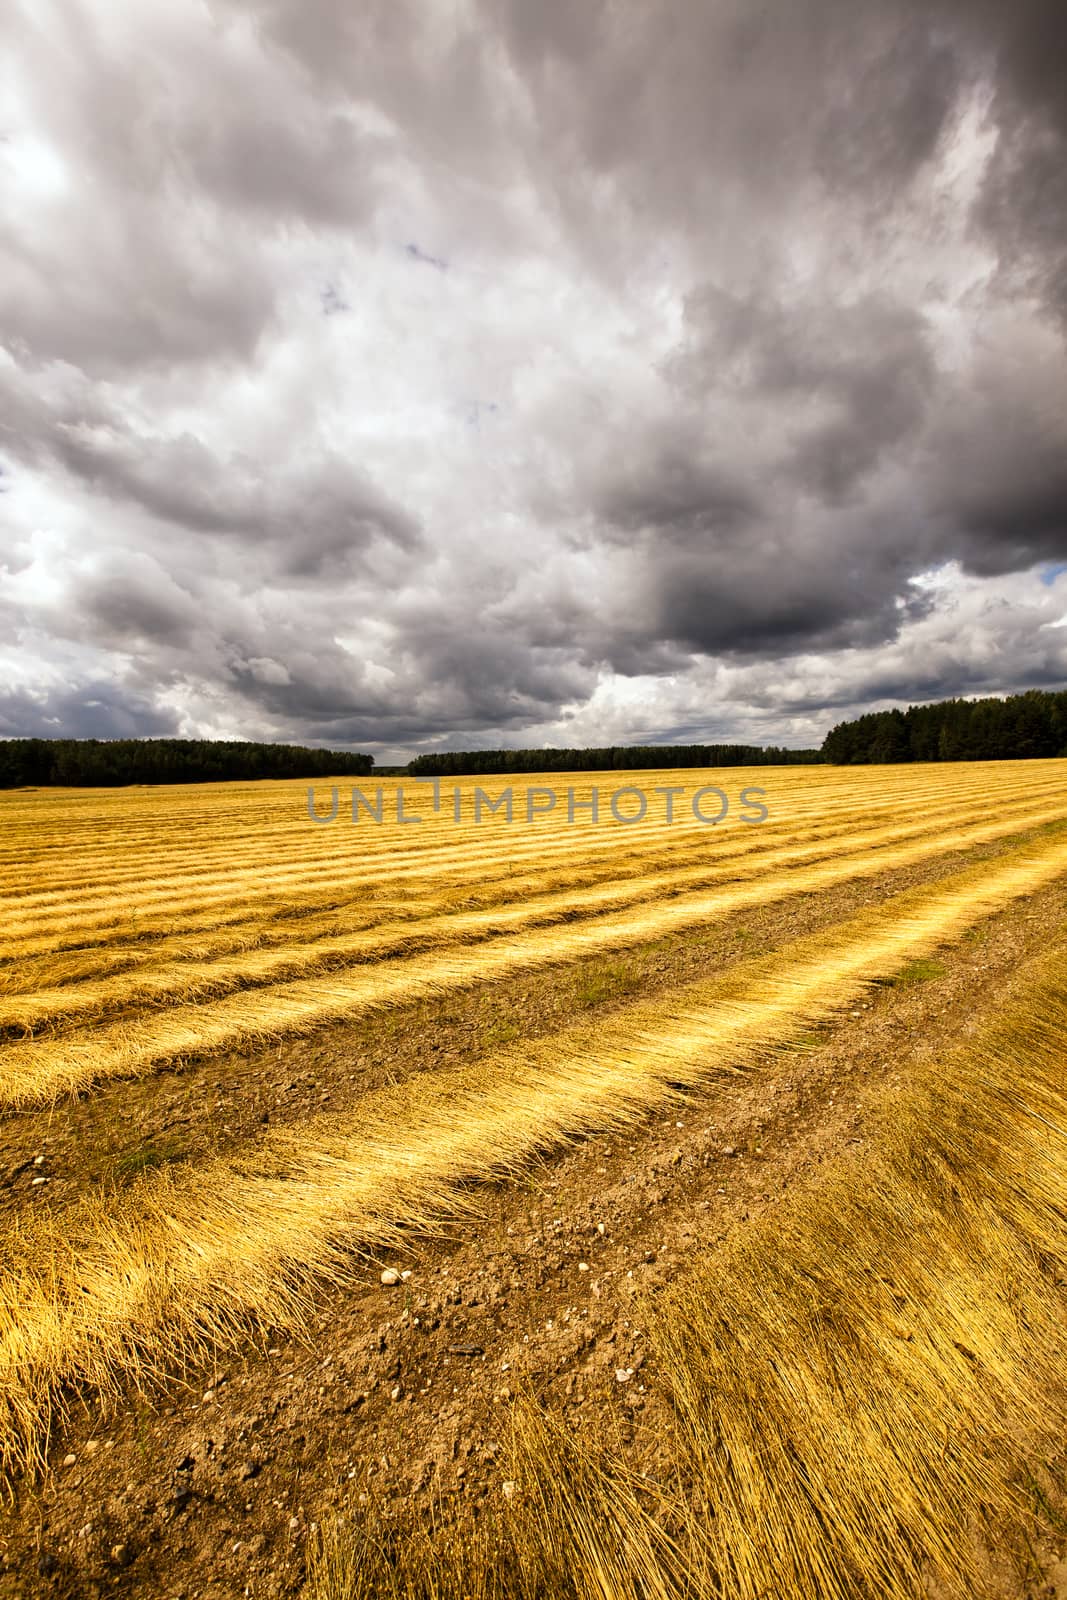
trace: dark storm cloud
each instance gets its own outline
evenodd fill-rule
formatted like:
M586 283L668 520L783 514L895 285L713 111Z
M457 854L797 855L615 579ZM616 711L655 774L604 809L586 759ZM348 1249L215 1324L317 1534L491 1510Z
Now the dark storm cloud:
M106 642L121 647L140 641L177 646L190 642L196 620L196 610L191 597L181 592L159 572L153 577L113 571L86 582L76 596L79 612L84 615L89 635L96 642Z
M563 702L587 691L587 671L576 658L581 648L574 634L558 643L532 644L529 628L510 625L506 619L485 621L470 634L451 626L448 617L424 607L421 615L408 615L404 620L404 639L415 663L415 691L429 702L446 708L458 727L521 727L542 720Z
M0 400L6 401L0 436L9 452L31 463L54 462L101 495L119 503L131 504L180 529L201 534L224 534L279 547L274 568L295 579L328 572L380 539L410 552L422 538L416 520L372 485L350 462L330 456L292 463L263 462L238 451L221 455L191 433L172 438L145 438L130 431L121 415L92 392L76 384L47 404L33 393L27 376L12 368L0 375Z
M699 455L679 442L664 443L651 461L623 463L618 480L605 487L595 504L596 515L604 521L609 537L616 528L623 536L650 530L673 543L684 543L718 533L727 535L752 523L758 505L753 490L737 476L700 460Z
M932 510L940 522L942 546L962 560L968 570L987 576L1021 570L1040 561L1067 557L1067 377L1062 360L1042 358L1032 350L990 352L979 374L981 382L975 393L963 395L935 433L936 457L933 471Z
M870 570L834 578L830 562L824 567L809 561L806 569L782 551L776 560L750 559L737 568L716 568L714 563L692 559L667 566L654 576L658 603L654 617L657 630L703 654L761 655L881 643L895 632L901 619L892 592L877 584Z
M150 698L107 681L90 680L77 687L49 688L38 693L6 689L0 692L0 738L30 737L47 738L67 737L100 739L174 736L178 730L178 718L174 710L156 705Z
M709 283L692 292L686 302L687 340L669 369L692 394L720 389L773 403L794 444L785 465L802 485L833 501L844 497L887 451L920 428L936 372L922 316L880 292L845 301L811 290L804 296L772 285L741 295ZM800 419L813 408L821 414L810 423Z
M982 479L962 487L957 502L957 514L964 530L961 545L967 569L984 576L1019 570L1042 560L1055 560L1067 557L1067 461L1062 456L1040 462L1034 480L1025 480L1016 472L1000 481L987 471Z
M928 14L959 30L960 36L993 62L994 112L1001 135L975 213L975 221L997 245L1006 286L1023 284L1038 293L1067 326L1067 9L1057 0L1021 0L1006 6L998 0L940 0Z

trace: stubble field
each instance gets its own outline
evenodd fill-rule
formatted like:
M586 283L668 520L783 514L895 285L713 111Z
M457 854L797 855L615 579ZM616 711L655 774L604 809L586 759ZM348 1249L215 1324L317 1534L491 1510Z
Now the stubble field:
M335 822L313 823L298 782L0 795L0 1465L10 1498L0 1529L0 1593L369 1596L965 1597L1067 1594L1063 1475L1067 1165L1063 1029L1067 1014L1067 761L846 769L819 767L442 781L437 810L429 788L404 784L408 822L397 821L396 780L383 780L382 821L352 816L344 780ZM690 797L715 784L730 804L717 826L695 819ZM649 798L641 821L617 822L607 803L624 786ZM555 809L526 818L528 784L555 792ZM475 788L515 806L473 817Z

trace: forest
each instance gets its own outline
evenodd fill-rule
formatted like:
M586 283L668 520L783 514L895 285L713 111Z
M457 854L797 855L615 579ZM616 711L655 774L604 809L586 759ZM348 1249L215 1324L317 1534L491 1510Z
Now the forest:
M24 738L0 741L0 789L33 786L111 786L358 775L367 775L375 765L373 755L332 751L285 744L189 739L123 739L117 740Z
M841 765L927 761L957 761L1067 757L1067 691L1030 690L1007 698L957 699L865 714L832 727L819 750L720 743L428 752L416 756L404 766L378 769L381 773L419 777L562 772L618 771L828 764ZM374 755L271 743L189 739L70 739L14 738L0 741L0 789L30 786L111 786L265 779L364 776L376 768Z
M822 759L833 764L847 764L1047 758L1067 755L1067 692L1029 691L1005 698L955 699L868 714L836 725L826 736L821 751Z
M434 752L418 756L408 764L407 771L410 776L436 776L524 773L655 770L685 768L813 764L823 759L818 751L733 744L667 744L589 748L543 749L509 749Z

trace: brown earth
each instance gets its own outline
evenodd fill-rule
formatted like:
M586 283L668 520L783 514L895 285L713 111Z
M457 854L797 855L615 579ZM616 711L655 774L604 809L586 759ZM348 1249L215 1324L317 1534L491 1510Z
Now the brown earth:
M317 1110L344 1111L368 1092L414 1073L473 1059L509 1041L552 1033L584 1014L606 1015L625 1004L709 975L825 928L905 890L938 881L970 863L994 859L1049 831L1038 829L968 851L957 851L818 893L805 892L712 925L601 958L516 975L438 1000L416 1003L265 1048L221 1054L202 1061L166 1067L142 1079L110 1081L50 1108L4 1113L0 1185L0 1215L68 1203L86 1184L122 1184L144 1168L254 1145L268 1126L298 1122Z
M413 1498L441 1509L500 1498L509 1403L523 1382L582 1429L607 1431L647 1475L665 1472L665 1404L643 1337L648 1302L699 1246L724 1240L830 1158L865 1141L867 1098L974 1029L1010 990L1018 967L1064 929L1067 886L1057 885L994 916L908 981L878 986L842 1020L729 1083L689 1097L677 1110L620 1136L590 1137L542 1164L522 1182L479 1186L476 1213L435 1241L413 1240L406 1254L354 1262L351 1289L325 1297L301 1340L263 1333L260 1348L221 1353L213 1367L103 1413L91 1403L79 1407L51 1451L51 1470L0 1515L0 1597L162 1596L168 1600L296 1594L302 1581L306 1539L325 1510L369 1492L382 1502ZM788 904L618 957L499 984L243 1057L224 1057L7 1122L8 1206L64 1205L87 1181L122 1177L122 1153L196 1155L254 1138L264 1116L289 1122L326 1103L336 1110L379 1082L474 1055L510 1037L552 1031L594 1005L605 1010L784 943L961 864L952 857ZM1004 1596L1067 1600L1067 1543L1004 1567ZM392 1288L378 1281L388 1265L411 1275ZM50 1182L27 1194L29 1159Z

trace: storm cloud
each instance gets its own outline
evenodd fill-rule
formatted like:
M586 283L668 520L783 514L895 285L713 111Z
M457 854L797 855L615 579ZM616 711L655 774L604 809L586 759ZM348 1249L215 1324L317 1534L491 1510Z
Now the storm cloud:
M876 704L1067 683L1067 12L1052 0L825 0L757 8L747 0L468 1L443 9L401 0L218 0L204 8L112 0L14 0L0 46L12 92L0 131L0 734L198 734L356 745L388 758L431 747L736 737L805 745L844 715Z

